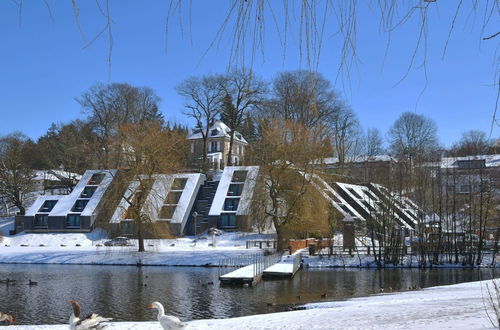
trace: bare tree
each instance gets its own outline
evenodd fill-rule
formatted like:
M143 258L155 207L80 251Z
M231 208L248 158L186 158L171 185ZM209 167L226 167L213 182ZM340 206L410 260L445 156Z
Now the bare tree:
M95 151L100 161L100 166L106 168L115 167L119 167L121 159L121 146L115 144L117 135L121 125L129 123L139 123L143 121L156 121L162 125L164 122L163 116L159 111L159 105L160 99L150 87L137 87L122 83L101 84L99 83L93 86L80 97L76 100L82 107L82 111L86 114L96 136L98 144Z
M242 127L244 118L246 114L253 110L262 103L266 92L266 85L260 78L256 77L251 70L239 70L235 69L227 73L222 86L225 94L223 98L221 114L221 120L231 129L227 163L229 166L233 165L232 158L234 137L235 131Z
M196 127L200 130L203 142L203 159L202 170L205 171L208 169L207 158L209 130L212 122L216 119L222 109L223 97L226 95L223 87L224 81L224 77L220 75L207 75L202 77L191 77L185 80L176 87L177 92L186 99L184 114L194 119L196 123Z
M365 154L367 157L371 157L383 154L385 152L384 150L382 134L378 128L369 128L366 133L366 137Z
M461 139L451 147L450 153L454 156L482 155L489 153L492 148L493 142L488 139L486 133L476 130L470 130L463 133Z
M339 101L338 97L328 80L318 73L307 71L300 70L279 73L273 81L271 100L269 106L262 108L264 116L280 119L295 121L307 126L315 126L319 125L328 126L333 117L337 114L342 105Z
M30 140L22 133L17 132L0 138L0 194L4 196L8 202L16 206L19 210L19 214L24 215L25 211L24 201L26 194L32 190L32 180L34 173L29 165L30 145Z
M333 115L330 125L330 132L333 144L334 151L337 155L340 168L343 169L347 156L356 156L360 154L362 146L361 143L361 131L359 122L354 112L350 109L344 106L345 107L339 107Z
M422 160L430 153L438 149L437 127L434 121L421 115L409 112L406 112L401 115L391 127L389 131L390 145L392 152L403 160L407 160L411 167L414 162L418 160Z

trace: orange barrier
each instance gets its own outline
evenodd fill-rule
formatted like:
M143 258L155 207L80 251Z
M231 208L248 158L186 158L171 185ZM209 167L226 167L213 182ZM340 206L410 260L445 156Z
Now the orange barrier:
M332 245L332 240L330 239L324 239L318 240L314 238L308 238L310 239L298 240L289 240L287 246L291 254L298 250L311 247L309 245L313 245L315 250L321 249Z

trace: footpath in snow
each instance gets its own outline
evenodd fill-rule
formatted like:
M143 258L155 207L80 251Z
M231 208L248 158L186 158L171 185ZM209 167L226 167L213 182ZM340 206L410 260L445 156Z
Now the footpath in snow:
M185 329L284 329L288 330L297 329L448 329L494 329L487 317L485 306L485 298L487 294L486 285L489 281L484 281L429 288L421 290L379 295L348 300L304 305L306 310L250 316L227 319L215 319L190 321ZM108 329L162 329L157 322L116 322L109 325ZM57 325L31 326L15 326L9 328L16 329L67 329L68 325Z

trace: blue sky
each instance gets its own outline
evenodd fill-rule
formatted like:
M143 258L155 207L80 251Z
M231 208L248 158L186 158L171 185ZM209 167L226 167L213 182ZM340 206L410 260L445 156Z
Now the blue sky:
M176 94L174 87L188 76L224 72L229 62L230 37L226 33L219 44L204 55L226 14L229 1L216 0L212 1L194 0L190 22L188 15L188 1L183 9L183 34L176 15L171 21L166 45L166 21L168 0L151 1L109 0L112 18L113 44L111 70L108 63L109 40L106 32L88 47L79 32L70 1L47 0L53 18L42 0L24 2L20 24L19 9L15 1L0 1L0 40L3 50L0 54L0 109L2 116L0 123L0 136L18 129L34 139L44 134L52 122L65 122L82 117L80 105L74 100L96 82L127 82L134 85L152 87L162 99L161 110L168 120L189 124L189 120L181 114L183 99ZM336 80L336 89L357 114L364 128L378 127L384 134L402 112L413 111L434 119L438 125L440 141L446 146L459 139L462 132L476 128L489 134L496 96L494 83L497 40L480 41L481 18L471 19L466 3L459 15L444 60L442 54L457 1L437 1L431 9L427 50L427 87L419 100L425 81L423 69L417 67L422 63L423 53L418 53L415 66L400 84L396 84L406 72L418 37L417 21L413 19L392 34L388 55L382 69L387 36L379 32L379 20L373 9L361 4L358 11L357 40L357 68L351 71L351 79ZM297 31L290 31L286 49L282 49L269 12L266 17L268 25L265 35L264 56L257 55L252 68L264 79L271 79L279 71L308 68L299 58ZM339 63L340 38L334 31L333 25L327 25L318 69L328 80L335 81ZM106 22L93 1L80 2L80 22L87 40L92 39L104 26ZM280 1L274 7L276 16L280 17ZM494 34L492 23L484 33ZM500 131L496 126L492 137L498 138Z

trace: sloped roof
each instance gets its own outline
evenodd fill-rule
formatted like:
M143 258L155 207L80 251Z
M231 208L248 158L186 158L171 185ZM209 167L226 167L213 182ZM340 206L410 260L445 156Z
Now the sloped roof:
M221 120L217 120L210 126L209 133L209 138L221 138L223 137L230 138L231 129L225 124ZM186 138L189 140L202 139L202 130L206 130L206 126L202 128L193 128ZM237 131L235 131L234 140L245 144L249 144L242 135Z

